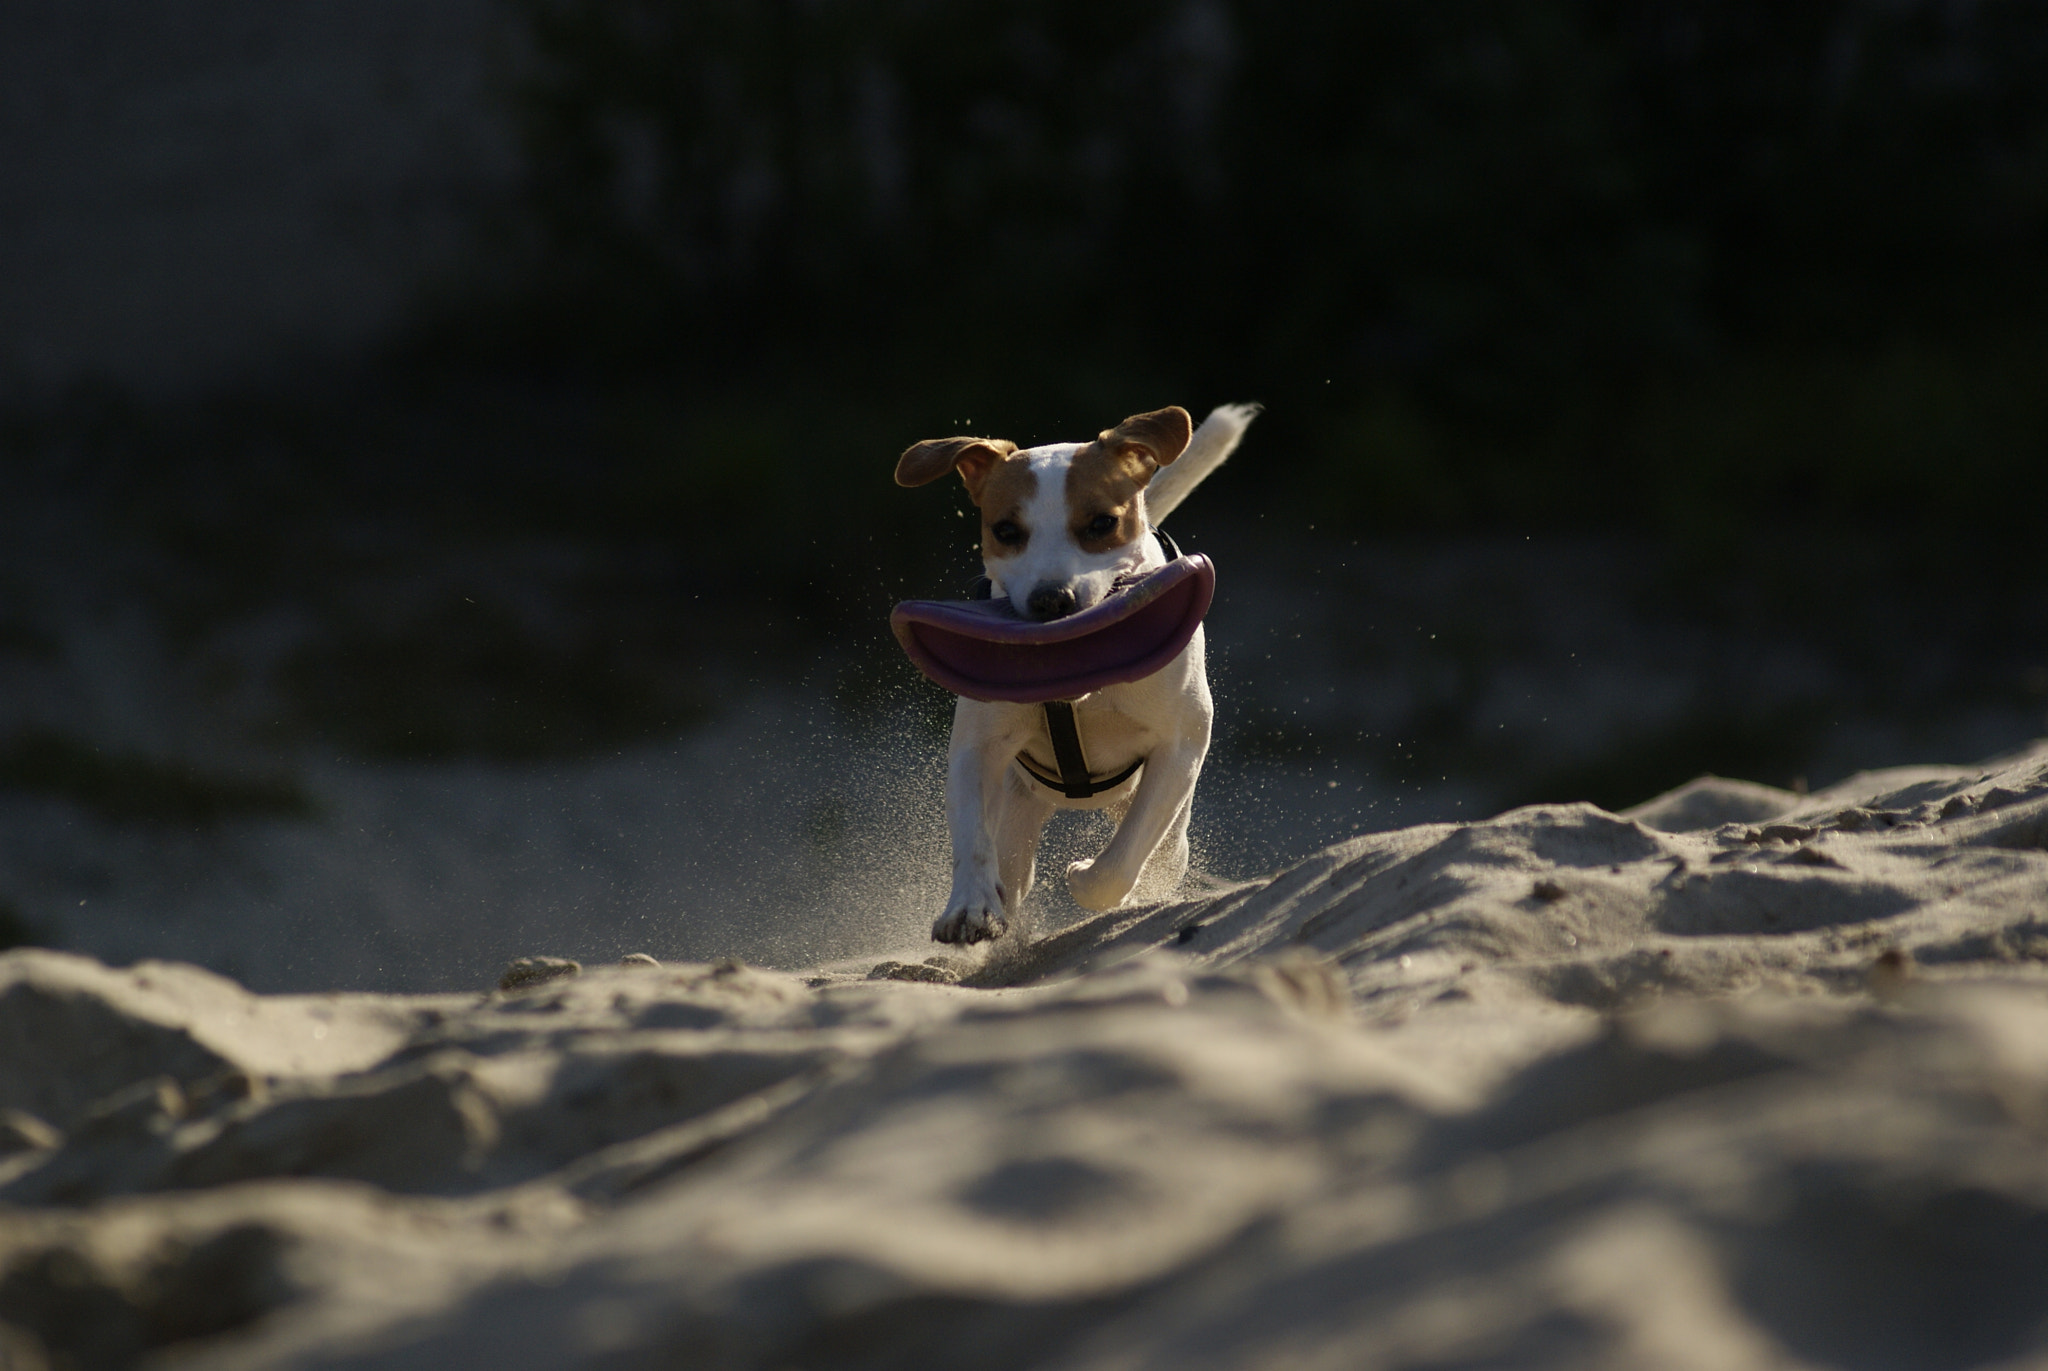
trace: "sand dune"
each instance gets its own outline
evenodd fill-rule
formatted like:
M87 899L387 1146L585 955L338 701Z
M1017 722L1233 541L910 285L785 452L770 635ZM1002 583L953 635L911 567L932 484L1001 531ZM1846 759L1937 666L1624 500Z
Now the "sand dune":
M2048 745L1979 766L1870 773L1811 796L1708 778L1621 816L1570 804L1356 838L1258 882L1086 920L1023 952L978 961L911 951L789 975L727 963L596 967L461 996L257 996L197 968L15 951L0 966L0 1367L974 1367L978 1368L2015 1367L2048 1363Z

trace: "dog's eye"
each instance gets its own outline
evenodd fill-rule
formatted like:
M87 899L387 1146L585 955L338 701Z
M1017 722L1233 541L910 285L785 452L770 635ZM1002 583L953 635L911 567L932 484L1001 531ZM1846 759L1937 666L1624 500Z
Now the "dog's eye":
M1086 536L1093 538L1105 537L1114 532L1119 524L1118 516L1108 513L1096 515L1085 527L1084 532Z
M990 526L990 533L998 543L1011 546L1020 545L1025 539L1024 530L1011 520L1001 520Z

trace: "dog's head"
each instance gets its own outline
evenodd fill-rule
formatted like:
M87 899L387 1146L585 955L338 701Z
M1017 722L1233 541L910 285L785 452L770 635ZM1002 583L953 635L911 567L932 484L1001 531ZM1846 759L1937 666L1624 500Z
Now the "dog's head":
M1057 444L1022 450L1006 440L964 437L930 440L913 445L899 460L894 479L903 486L923 485L957 469L982 517L984 567L998 596L1007 596L1019 611L1044 622L1086 609L1106 598L1118 578L1161 565L1163 558L1150 534L1143 493L1156 470L1178 458L1190 441L1192 426L1188 412L1176 406L1130 417L1086 444Z

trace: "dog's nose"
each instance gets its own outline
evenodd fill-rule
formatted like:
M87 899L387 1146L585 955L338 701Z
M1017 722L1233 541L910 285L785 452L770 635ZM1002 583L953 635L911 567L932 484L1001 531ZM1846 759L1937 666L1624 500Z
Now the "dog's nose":
M1032 618L1042 622L1064 617L1073 614L1077 606L1076 598L1072 590L1064 586L1044 585L1033 590L1027 600L1027 609Z

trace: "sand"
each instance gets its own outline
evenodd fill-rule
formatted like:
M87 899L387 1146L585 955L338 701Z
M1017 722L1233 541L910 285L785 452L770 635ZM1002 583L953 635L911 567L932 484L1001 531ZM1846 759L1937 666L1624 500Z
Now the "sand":
M977 1368L2048 1367L2048 744L1974 767L1872 772L1811 796L1709 778L1620 815L1568 804L1357 837L1260 881L1088 919L1032 948L973 959L916 948L791 975L727 963L527 966L472 994L258 996L199 968L16 950L0 968L0 1367L973 1367Z

